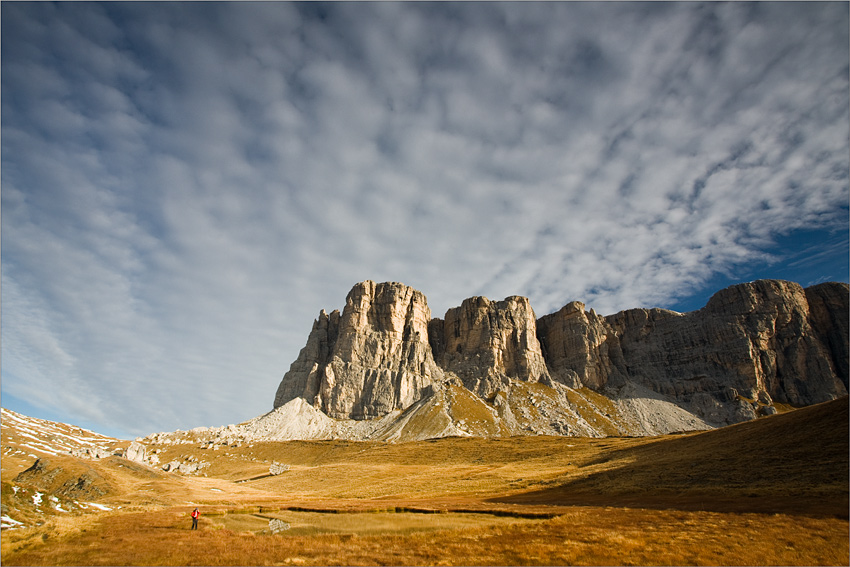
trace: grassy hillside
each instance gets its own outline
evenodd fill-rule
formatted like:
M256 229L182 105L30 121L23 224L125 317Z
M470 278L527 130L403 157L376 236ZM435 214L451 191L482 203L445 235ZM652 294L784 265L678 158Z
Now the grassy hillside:
M591 464L608 466L589 474L568 476L557 486L501 499L506 502L559 504L598 503L674 508L734 511L765 511L832 514L846 518L848 514L849 445L848 402L847 397L803 409L707 432L678 437L667 436L629 447L613 448Z
M673 564L848 564L848 399L843 399L710 432L648 438L610 438L520 437L484 439L452 438L396 444L378 442L322 441L265 442L212 450L195 443L157 446L162 462L193 460L211 463L196 476L168 473L118 458L83 460L65 455L46 455L48 463L22 474L33 458L3 468L3 513L27 526L2 530L3 564ZM190 532L188 512L197 505L202 510L201 531ZM274 477L267 475L272 460L291 465L289 471ZM86 474L90 480L83 496L67 495ZM273 519L290 528L275 535L271 529Z

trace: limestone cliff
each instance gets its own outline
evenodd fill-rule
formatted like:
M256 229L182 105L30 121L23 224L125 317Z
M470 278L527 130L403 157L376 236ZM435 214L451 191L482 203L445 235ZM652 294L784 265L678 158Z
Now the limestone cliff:
M848 335L850 335L850 311L848 307L848 285L834 282L821 284L805 289L806 296L809 306L809 321L812 328L827 352L836 374L846 389L850 389L848 382L850 355L848 351Z
M282 380L275 399L276 409L296 397L301 397L331 417L359 419L381 416L393 410L406 408L423 396L435 380L442 380L442 371L434 362L428 339L428 326L431 316L424 294L408 286L393 282L376 284L370 280L356 285L349 293L342 315L336 310L328 316L323 310L314 325L307 344Z
M703 309L684 314L658 309L631 309L604 318L585 312L577 302L539 320L538 331L551 373L567 385L584 385L601 392L606 386L619 386L628 380L675 399L709 421L728 423L754 417L758 408L769 408L774 401L800 406L829 400L847 393L847 339L848 288L847 284L825 284L806 290L792 282L764 280L733 286L716 293ZM749 399L750 405L737 403Z
M329 316L323 308L314 324L305 345L279 385L275 396L274 407L276 408L295 398L302 398L313 404L318 394L320 382L327 366L331 359L339 330L340 313L335 309Z
M582 303L575 301L568 304L556 313L542 317L537 323L537 333L544 350L547 363L554 379L563 384L574 388L585 385L597 391L611 381L620 382L625 375L625 366L618 336L614 333L604 317L598 316L593 310L586 312Z
M475 297L465 300L460 307L449 309L443 320L435 319L430 323L429 332L435 358L443 369L458 376L466 388L483 398L489 398L499 390L509 388L511 379L526 382L549 381L549 375L536 334L536 318L527 298L515 296L496 302L483 297Z
M777 403L800 406L845 396L848 388L848 286L837 282L805 288L791 282L764 280L733 286L716 293L702 309L684 314L662 309L632 309L603 317L576 301L537 320L527 298L513 296L499 302L476 296L432 320L424 294L400 283L361 282L349 292L343 312L321 312L304 347L278 387L274 407L290 412L297 398L336 421L336 425L310 430L312 435L369 437L399 440L418 438L427 433L411 431L415 424L426 423L440 435L483 434L647 435L735 423L777 411ZM462 402L464 390L478 402Z

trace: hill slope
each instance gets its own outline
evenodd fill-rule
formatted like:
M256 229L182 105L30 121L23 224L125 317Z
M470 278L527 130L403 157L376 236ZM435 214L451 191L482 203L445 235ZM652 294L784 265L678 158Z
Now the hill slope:
M678 437L667 436L647 443L608 452L595 464L608 463L604 470L567 479L554 487L532 491L497 500L502 502L556 505L598 503L660 507L756 511L810 512L827 513L846 518L848 513L848 479L850 475L850 424L848 420L848 396L840 399L786 413L707 432Z
M3 450L2 455L5 461L15 462L15 458L64 455L74 451L82 452L92 449L103 449L107 451L115 451L126 442L75 426L26 416L5 408L0 408L0 434L2 434Z
M305 564L847 564L848 398L718 430L650 438L642 437L574 438L561 436L451 437L404 443L335 441L232 441L226 446L204 442L204 428L149 443L148 448L166 461L209 462L203 473L169 472L115 456L92 460L69 455L47 455L21 473L4 467L2 482L3 526L3 564L122 564L130 557L143 564L266 564L290 559ZM202 508L201 531L189 531L188 511ZM268 474L275 459L291 466L281 475ZM274 536L272 523L284 523L292 529ZM14 423L4 433L14 436Z

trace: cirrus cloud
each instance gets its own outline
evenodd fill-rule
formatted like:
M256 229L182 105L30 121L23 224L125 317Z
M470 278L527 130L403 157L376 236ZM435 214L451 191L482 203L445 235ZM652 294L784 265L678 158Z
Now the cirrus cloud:
M675 306L702 297L717 281L770 277L847 280L848 160L848 7L839 3L269 3L4 3L2 7L2 141L3 393L60 415L132 434L239 421L269 410L276 383L296 356L319 308L338 308L351 285L364 279L402 281L426 293L436 317L470 295L527 295L540 315L577 298L603 314L638 306Z

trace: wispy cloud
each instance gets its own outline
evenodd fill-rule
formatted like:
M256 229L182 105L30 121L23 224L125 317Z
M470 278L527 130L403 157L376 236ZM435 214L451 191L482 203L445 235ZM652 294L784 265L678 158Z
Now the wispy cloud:
M840 3L435 3L217 3L202 6L191 3L4 3L2 7L3 391L46 407L137 433L243 420L269 409L277 382L296 356L319 308L338 308L353 283L365 279L403 281L425 292L436 317L469 295L528 295L540 315L577 298L603 314L634 306L667 305L698 291L718 273L734 275L741 266L770 265L775 239L798 229L830 230L846 241L848 189L848 7Z

